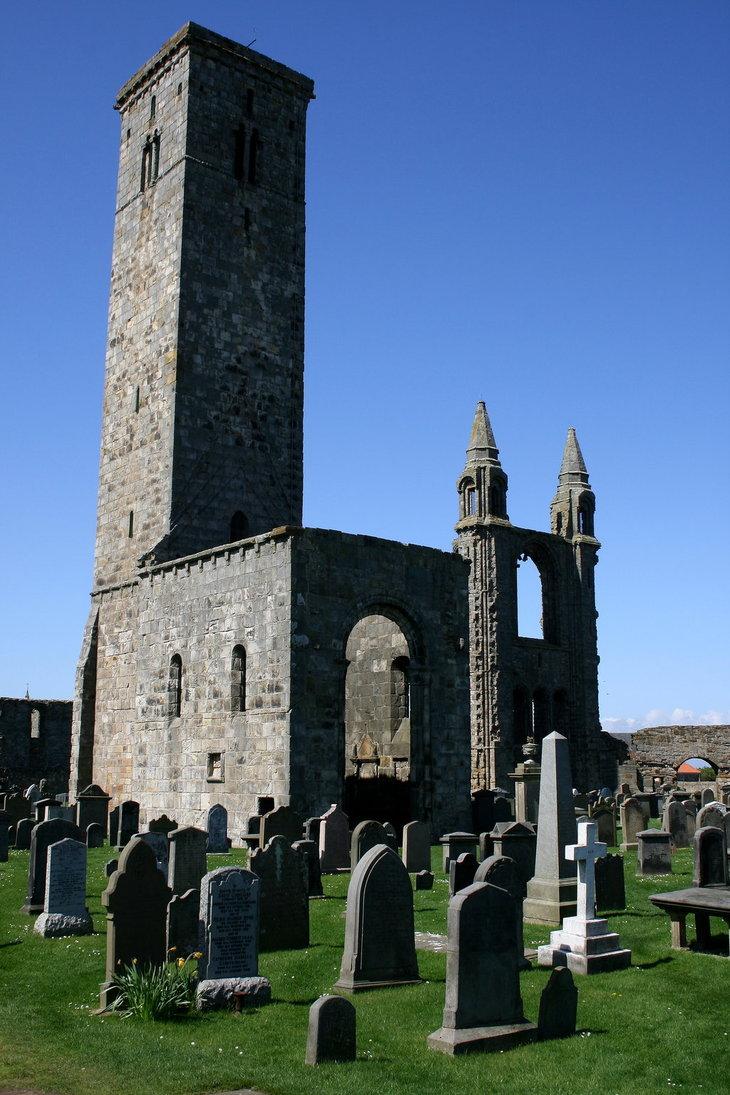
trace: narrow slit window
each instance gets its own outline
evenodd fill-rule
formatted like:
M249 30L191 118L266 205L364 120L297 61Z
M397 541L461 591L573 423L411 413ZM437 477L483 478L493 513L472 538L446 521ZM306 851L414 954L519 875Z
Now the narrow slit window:
M150 109L150 120L154 119L156 115L156 97L154 94L151 98Z
M128 520L128 537L132 538L134 534L134 511L130 509Z
M140 388L141 387L137 386L135 392L134 405L134 409L135 413L138 413L140 408Z
M182 661L179 654L175 654L171 659L169 668L168 687L168 716L174 718L180 716L181 712L182 690Z
M258 131L255 129L252 131L249 148L248 171L248 182L251 184L256 184L259 171L259 161L260 141Z
M236 645L232 651L231 674L231 713L240 713L245 711L246 707L246 651L242 645Z

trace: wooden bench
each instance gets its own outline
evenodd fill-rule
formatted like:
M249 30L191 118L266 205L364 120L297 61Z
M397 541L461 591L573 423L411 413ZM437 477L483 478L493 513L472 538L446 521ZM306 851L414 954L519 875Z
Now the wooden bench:
M695 918L696 940L699 948L708 949L710 942L710 917L714 916L724 919L730 933L730 887L694 887L682 890L650 895L650 902L669 915L671 923L671 946L676 949L687 949L686 928L686 917L692 913Z

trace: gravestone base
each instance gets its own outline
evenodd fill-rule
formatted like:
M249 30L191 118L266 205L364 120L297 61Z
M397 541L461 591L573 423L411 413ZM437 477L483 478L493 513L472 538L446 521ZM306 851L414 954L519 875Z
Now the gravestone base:
M77 916L58 913L41 913L35 922L34 931L46 938L59 938L68 936L92 934L93 930L92 919L87 910L85 916Z
M199 981L196 992L196 1008L202 1011L229 1009L236 1003L242 1008L259 1007L271 1003L271 982L265 977L254 977L238 977L207 979ZM234 995L238 998L234 1002Z
M523 921L555 926L561 924L566 917L573 917L577 910L577 883L575 877L555 881L533 878L527 882L527 895L523 903Z
M484 1052L497 1051L534 1041L537 1037L537 1024L525 1021L520 1023L494 1026L457 1029L443 1027L429 1035L427 1041L429 1048L450 1055L459 1055L471 1052Z
M608 931L608 922L604 919L583 920L578 917L568 917L564 922L562 930L551 933L550 944L538 947L538 966L543 967L566 967L573 973L588 975L627 968L631 962L631 950L620 947L618 933Z
M394 987L417 984L421 984L424 980L420 977L411 979L397 980L368 981L356 980L350 977L341 977L334 986L334 988L347 993L355 993L377 989Z

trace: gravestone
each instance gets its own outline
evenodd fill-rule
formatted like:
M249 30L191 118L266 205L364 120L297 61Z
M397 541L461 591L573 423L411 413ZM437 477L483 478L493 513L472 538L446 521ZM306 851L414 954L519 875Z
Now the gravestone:
M248 849L251 849L259 846L260 838L261 816L257 814L249 816L244 833L242 834L242 838Z
M289 846L303 837L303 818L290 806L281 806L264 814L261 819L260 836L260 847L264 848L274 836L282 835Z
M645 814L641 804L634 798L628 798L623 801L620 808L620 821L622 833L621 851L634 850L637 846L637 834L645 829L648 818Z
M31 835L28 875L28 893L25 904L21 911L30 914L37 914L43 911L45 899L47 859L47 852L50 845L67 838L83 842L83 837L77 826L60 818L47 821L40 822L33 827Z
M11 819L11 823L16 824L21 820L30 818L33 812L31 803L18 792L6 794L5 799L4 809Z
M624 865L624 858L618 853L609 853L595 861L595 880L596 906L597 910L622 910L626 908Z
M590 819L597 823L599 840L611 847L616 845L616 832L615 813L612 807L602 806L595 809Z
M681 801L687 813L696 818L697 813L701 804L692 797L683 797Z
M228 853L230 848L228 836L228 812L222 804L215 804L208 809L207 820L207 852L214 854Z
M304 857L293 849L285 836L277 835L270 839L265 847L254 850L250 856L249 868L259 879L260 908L259 931L259 944L262 951L303 948L309 946L308 869Z
M541 993L538 1022L538 1034L541 1041L572 1036L576 1029L578 993L570 970L565 967L558 967L553 970L546 986Z
M309 898L318 898L324 896L323 892L318 852L318 848L313 840L301 840L293 843L292 848L303 857L307 868L307 893Z
M135 834L135 836L147 844L154 852L158 868L167 880L168 875L169 855L169 842L166 834L162 832L153 832L149 831Z
M60 808L60 804L56 801L55 797L43 797L36 799L34 804L35 816L38 821L51 820L48 816L48 811L51 806Z
M353 831L351 841L351 870L353 870L363 855L373 847L380 844L384 844L398 851L394 840L389 835L382 824L374 820L365 820L356 825Z
M674 800L670 800L665 808L663 818L663 830L669 832L671 836L671 844L674 849L688 847L690 842L688 824L688 814L681 802Z
M596 917L595 879L595 860L606 855L606 844L596 841L596 824L590 821L579 825L578 844L566 847L566 856L578 863L577 912L575 916L564 918L562 929L551 932L549 944L538 947L538 962L540 966L567 966L573 973L592 974L626 968L631 962L631 951L620 947L618 935L608 930L607 920Z
M134 800L125 800L112 810L110 816L110 845L119 849L123 849L139 829L139 814L140 808L139 803Z
M107 861L104 868L106 877L110 878L113 873L118 869L119 860L116 858Z
M479 865L473 882L488 883L506 891L515 902L515 926L518 955L518 968L522 970L531 968L529 960L524 957L523 904L526 892L526 884L520 874L515 861L505 856L493 855Z
M0 822L0 862L8 862L9 846L9 826L3 822Z
M198 949L199 918L200 888L191 889L182 894L174 894L169 903L167 910L166 937L168 958L190 958Z
M177 822L171 819L164 813L160 817L151 821L148 826L148 831L152 833L161 833L168 837L171 832L178 828Z
M305 820L303 830L305 840L312 840L319 849L319 835L321 824L321 816L311 817Z
M253 872L240 867L223 867L206 874L201 882L199 922L199 943L202 956L198 963L199 981L196 994L197 1006L203 1010L230 1006L235 993L259 997L259 1002L264 1003L271 997L268 980L258 977L258 952L260 880Z
M320 867L322 874L330 874L349 869L350 863L350 845L349 822L346 814L341 810L337 804L332 804L328 810L322 815L319 833L319 847Z
M536 834L532 826L519 822L514 822L492 833L492 855L508 857L512 860L525 888L529 880L534 876L537 839Z
M715 792L713 787L709 787L703 789L701 793L701 805L704 806L715 801Z
M512 802L508 797L501 795L497 795L494 800L493 814L495 824L502 822L511 822L513 819L513 813Z
M423 870L415 873L415 889L418 891L427 891L433 889L434 881L434 875L431 871Z
M442 848L442 865L444 873L448 876L450 863L452 858L456 859L463 852L470 852L476 855L478 841L477 834L459 831L443 835L439 841Z
M565 847L575 841L577 832L573 806L572 781L568 740L555 731L543 739L541 762L541 777L535 872L533 878L529 880L523 909L525 920L546 924L559 924L563 918L574 914L576 907L576 865L565 857Z
M479 861L481 862L493 855L494 851L493 838L491 832L483 832L479 834Z
M101 826L103 833L103 839L106 839L108 828L108 813L110 797L95 783L86 788L77 795L76 810L76 823L81 831L85 833L89 824L95 823Z
M703 806L698 812L696 816L696 829L712 826L723 829L725 828L725 818L727 814L727 808L719 802L714 801Z
M476 857L472 852L463 852L455 859L451 858L449 869L449 892L451 896L472 884L474 880L478 865Z
M477 1050L499 1050L534 1039L537 1027L525 1020L519 982L516 922L517 913L514 901L505 890L484 882L476 882L451 898L448 908L448 932L445 1003L441 1028L428 1037L429 1048L451 1055Z
M414 873L425 870L430 870L431 860L431 850L430 843L431 837L430 826L420 821L411 821L404 826L402 840L402 859L408 871Z
M118 990L112 982L113 976L122 968L132 965L134 958L139 966L162 965L166 957L166 914L171 892L158 868L153 848L139 837L129 842L120 855L118 869L113 873L101 898L102 905L107 909L107 940L105 980L100 989L100 1009L109 1008L118 995Z
M699 808L698 804L692 800L685 800L682 804L686 813L686 822L688 838L689 843L691 843L696 831L696 819Z
M326 1061L344 1062L356 1060L356 1012L352 1003L342 996L326 995L319 998L310 1008L305 1063L309 1065L316 1065Z
M397 851L398 849L398 839L396 830L392 823L387 821L383 823L383 827L387 835L389 844Z
M368 850L356 865L348 886L344 951L337 988L349 992L356 992L373 988L420 982L415 947L413 905L413 895L409 875L399 856L392 848L382 844Z
M35 818L28 818L19 820L16 826L15 843L14 845L16 850L28 850L30 846L32 830L36 824Z
M168 883L173 893L179 895L185 893L189 888L199 892L201 880L207 869L206 852L208 833L204 830L189 826L176 829L170 833L169 846Z
M86 847L95 849L103 846L104 842L104 831L101 824L96 822L91 822L86 828Z
M670 833L662 830L648 829L637 834L637 877L643 877L653 875L663 875L672 873L671 846L672 837Z
M727 848L725 830L712 826L697 829L694 838L694 866L693 887L727 887L728 881Z
M93 931L92 919L86 906L87 849L85 844L73 839L65 838L49 846L47 856L46 885L43 911L36 920L34 931L47 938L54 938L77 935L87 935Z

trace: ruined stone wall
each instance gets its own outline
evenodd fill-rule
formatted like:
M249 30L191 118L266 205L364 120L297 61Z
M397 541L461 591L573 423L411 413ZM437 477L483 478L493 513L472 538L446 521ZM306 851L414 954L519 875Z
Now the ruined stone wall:
M664 778L676 776L676 769L687 759L698 757L709 761L718 771L719 778L730 779L730 725L706 726L675 726L647 728L632 734L629 755L645 777L658 776Z
M64 794L68 789L71 740L72 700L44 700L1 697L0 702L0 777L8 784L24 788L32 782L38 783L41 778L47 778L53 791Z
M348 759L357 751L366 735L377 746L382 764L389 768L393 739L401 728L406 706L403 684L404 674L392 665L397 658L411 660L407 640L396 623L384 616L375 614L359 621L349 636L346 652L347 659L345 716L346 726L346 750Z

